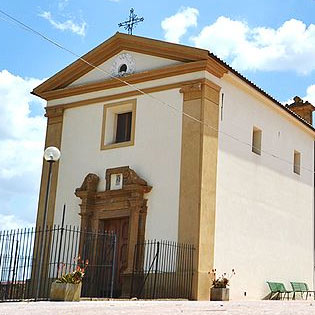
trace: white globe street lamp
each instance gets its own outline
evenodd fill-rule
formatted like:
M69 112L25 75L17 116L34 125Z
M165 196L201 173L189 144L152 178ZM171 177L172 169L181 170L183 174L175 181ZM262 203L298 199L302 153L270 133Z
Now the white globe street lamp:
M51 146L49 147L47 147L44 152L44 159L48 162L55 162L59 160L61 155L61 154L58 148Z
M43 260L45 250L44 235L45 235L47 231L45 231L46 226L47 222L47 211L50 191L52 171L52 167L53 163L58 161L60 158L61 154L58 148L52 146L45 148L44 155L44 159L49 163L48 178L47 182L45 200L43 218L42 226L42 230L40 236L40 259L38 268L37 285L36 296L36 300L38 299L40 291L41 279Z

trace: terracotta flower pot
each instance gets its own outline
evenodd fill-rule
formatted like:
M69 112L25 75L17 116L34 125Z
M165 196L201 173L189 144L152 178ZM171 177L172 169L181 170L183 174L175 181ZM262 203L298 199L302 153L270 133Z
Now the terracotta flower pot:
M210 293L210 300L213 301L229 301L229 288L218 288L212 287Z
M82 283L77 284L53 282L51 286L50 296L50 300L55 301L80 301Z

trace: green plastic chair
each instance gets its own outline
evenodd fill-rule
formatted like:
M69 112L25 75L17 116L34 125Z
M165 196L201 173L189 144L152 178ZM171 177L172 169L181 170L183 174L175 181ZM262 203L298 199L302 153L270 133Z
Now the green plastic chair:
M273 282L271 282L267 281L267 283L271 292L270 295L269 299L273 299L276 295L277 296L281 299L285 299L286 295L288 300L289 300L289 294L293 292L294 291L290 291L286 290L286 289L283 283Z
M307 299L310 293L313 293L314 300L315 298L315 292L310 290L309 289L307 284L302 282L290 282L293 290L293 299L295 299L296 295L296 293L300 293L302 299L304 298L304 294L306 294L306 298L304 299Z

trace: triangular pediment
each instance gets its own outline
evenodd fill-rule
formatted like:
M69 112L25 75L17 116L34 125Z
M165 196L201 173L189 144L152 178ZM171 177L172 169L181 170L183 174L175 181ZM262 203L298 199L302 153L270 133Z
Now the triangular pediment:
M182 64L184 62L171 59L163 58L146 54L139 53L133 51L123 50L101 64L95 69L90 70L90 71L73 82L68 85L70 87L74 87L86 84L94 83L113 78L114 77L119 76L119 68L126 63L132 67L130 75L131 74L141 73L170 66Z
M138 71L146 71L151 69L155 69L171 65L176 65L180 63L187 63L207 60L209 56L207 50L175 44L157 40L119 33L116 34L71 64L44 82L33 90L33 94L43 97L44 94L51 91L63 89L97 81L101 74L102 79L106 79L105 73L95 69L93 66L104 67L109 71L108 67L115 57L123 52L132 52L135 58L139 63ZM96 74L97 70L100 74Z

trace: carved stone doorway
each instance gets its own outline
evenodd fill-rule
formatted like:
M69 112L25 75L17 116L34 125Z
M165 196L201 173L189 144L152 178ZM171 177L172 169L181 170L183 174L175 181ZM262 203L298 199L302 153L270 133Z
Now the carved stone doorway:
M85 178L80 188L76 189L75 195L81 199L80 209L81 221L81 228L90 231L113 231L117 236L117 254L116 259L117 265L115 286L116 297L129 295L126 291L130 286L125 282L128 282L132 271L135 249L135 244L144 242L147 210L147 199L143 196L150 192L152 188L147 182L138 176L135 171L126 166L106 170L106 187L105 191L97 191L99 180L98 176L90 173ZM80 240L80 246L83 246L85 240Z

